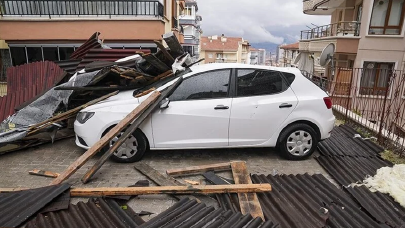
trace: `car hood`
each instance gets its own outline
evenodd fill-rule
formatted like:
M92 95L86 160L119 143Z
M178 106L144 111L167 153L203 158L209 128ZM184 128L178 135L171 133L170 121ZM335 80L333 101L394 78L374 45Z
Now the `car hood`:
M139 104L139 99L133 96L134 90L129 90L131 91L124 91L120 92L116 95L110 97L106 99L88 107L82 110L82 112L90 111L94 111L94 110L103 108L123 105L134 104Z

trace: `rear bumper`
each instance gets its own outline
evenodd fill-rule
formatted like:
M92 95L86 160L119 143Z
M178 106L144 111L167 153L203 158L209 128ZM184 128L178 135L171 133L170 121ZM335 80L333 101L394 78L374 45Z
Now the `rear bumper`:
M332 114L332 117L326 120L323 126L325 127L321 130L321 136L320 140L323 140L330 137L331 135L331 131L333 130L335 123L336 118Z

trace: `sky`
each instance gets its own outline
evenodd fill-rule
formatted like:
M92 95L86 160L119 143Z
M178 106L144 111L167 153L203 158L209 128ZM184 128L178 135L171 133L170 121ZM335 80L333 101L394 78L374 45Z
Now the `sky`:
M302 12L303 6L302 0L197 0L199 10L197 14L201 15L203 19L201 25L203 32L203 36L218 35L224 34L229 37L242 37L252 43L268 43L280 44L298 41L301 30L309 29L305 26L315 27L311 23L318 25L325 25L330 23L330 16L318 16L306 15Z

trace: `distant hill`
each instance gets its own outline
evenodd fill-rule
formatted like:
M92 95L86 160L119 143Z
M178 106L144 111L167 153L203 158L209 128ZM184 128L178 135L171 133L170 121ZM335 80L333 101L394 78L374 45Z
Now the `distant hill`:
M264 43L250 43L251 46L257 49L264 49L273 53L277 50L278 44L270 43L271 42L268 42Z

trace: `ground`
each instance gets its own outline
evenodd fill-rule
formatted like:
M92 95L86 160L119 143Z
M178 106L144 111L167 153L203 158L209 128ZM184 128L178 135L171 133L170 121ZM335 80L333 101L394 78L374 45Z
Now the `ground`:
M149 151L142 160L163 174L167 169L224 162L228 162L231 160L242 160L247 162L249 171L253 174L300 174L307 173L311 174L320 173L331 179L324 169L312 158L302 161L289 161L279 156L277 152L268 148L260 148L256 149L233 149L166 151ZM0 166L2 169L0 173L0 188L20 187L27 188L32 188L45 186L49 185L53 178L29 175L28 171L35 169L39 169L61 173L85 151L75 145L73 138L17 152L0 155ZM138 180L148 179L135 169L133 164L124 164L107 161L88 184L82 184L80 180L85 173L97 160L100 156L94 157L66 181L76 187L123 187L134 184ZM129 205L137 212L144 210L159 213L165 210L177 201L167 195L151 195L149 196L140 196L130 201ZM194 180L203 183L203 176L190 176L182 179ZM231 172L223 172L219 174L231 179ZM74 202L85 199L75 199Z

